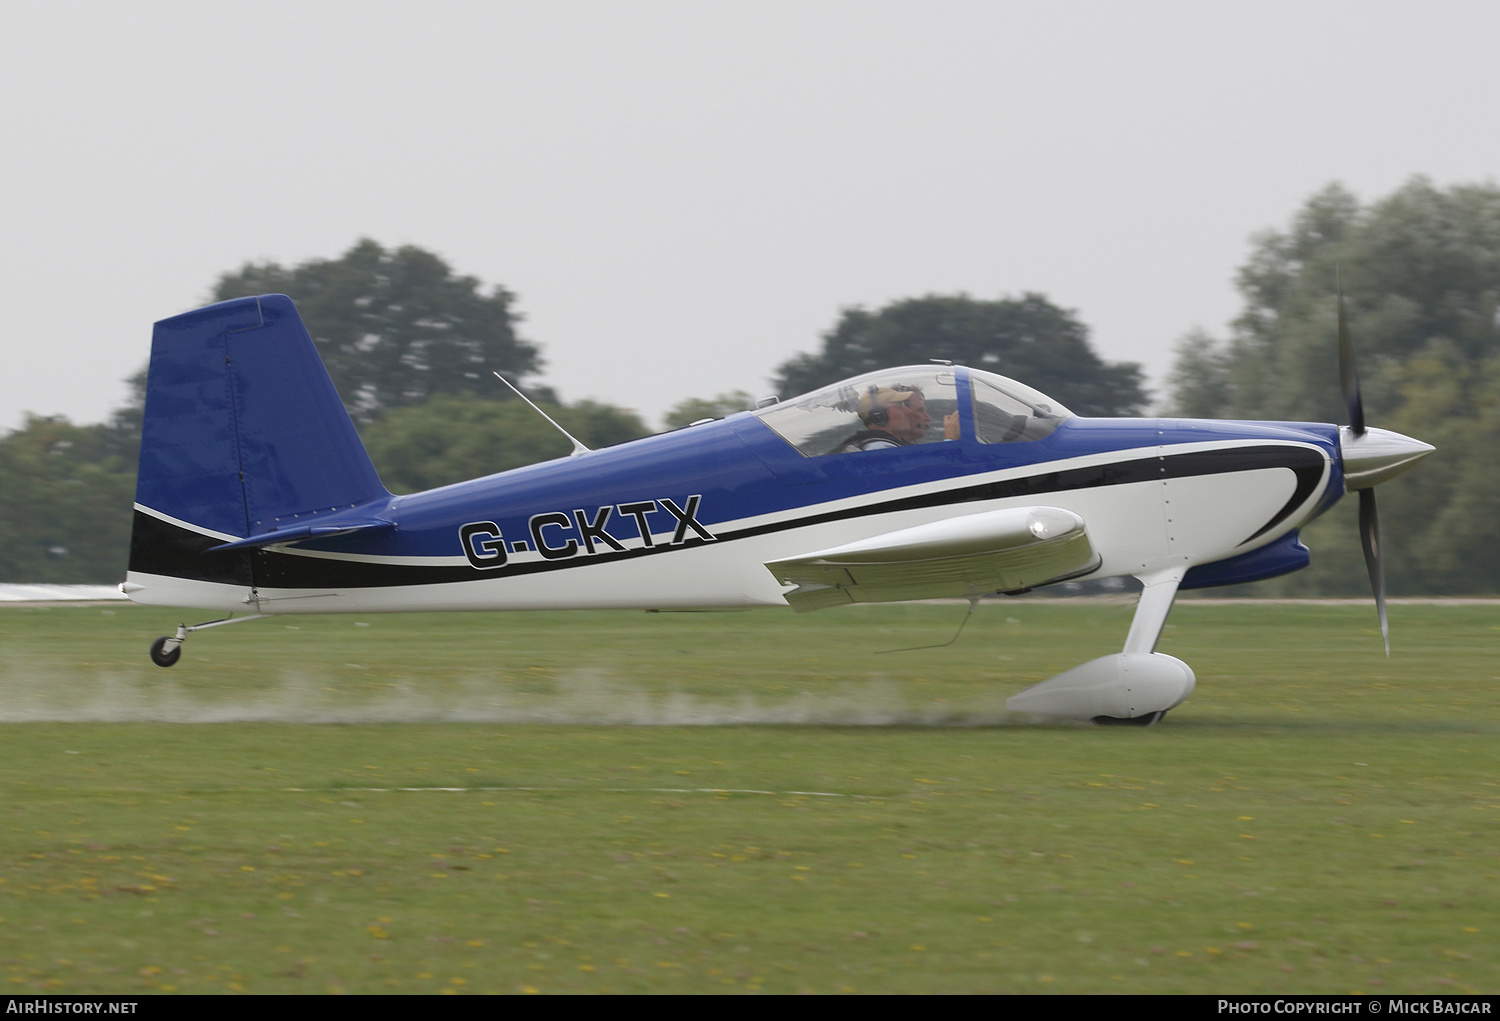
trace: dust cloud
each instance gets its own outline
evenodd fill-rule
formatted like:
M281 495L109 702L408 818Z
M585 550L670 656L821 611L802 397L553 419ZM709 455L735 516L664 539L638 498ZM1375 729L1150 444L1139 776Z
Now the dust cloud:
M343 723L455 722L662 726L706 726L759 724L849 726L990 726L1018 721L1004 706L1005 691L960 706L912 698L895 682L880 679L847 683L823 692L710 696L681 692L651 692L625 683L601 670L579 670L560 676L548 691L523 690L488 677L477 676L434 684L413 679L394 682L375 692L350 688L346 678L288 671L256 691L229 690L128 671L100 671L91 677L65 674L10 657L0 664L0 722Z

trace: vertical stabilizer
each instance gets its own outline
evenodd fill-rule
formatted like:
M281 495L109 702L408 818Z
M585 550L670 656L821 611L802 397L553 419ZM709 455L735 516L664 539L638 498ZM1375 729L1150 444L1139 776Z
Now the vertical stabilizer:
M209 578L228 567L188 568L190 563L221 558L198 556L207 538L243 537L389 498L291 300L282 294L229 300L156 323L148 377L130 571ZM187 556L183 543L201 548Z

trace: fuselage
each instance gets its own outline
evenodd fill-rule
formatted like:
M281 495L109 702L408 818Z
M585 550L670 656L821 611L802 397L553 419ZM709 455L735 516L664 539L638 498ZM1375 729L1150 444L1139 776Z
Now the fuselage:
M980 443L965 401L959 438L948 441L819 457L805 457L754 412L359 508L358 512L395 522L390 529L249 551L203 552L235 537L174 520L138 505L151 537L177 567L169 572L131 571L136 601L228 611L295 613L582 608L684 609L786 605L766 562L955 516L1011 507L1046 505L1070 510L1084 518L1100 562L1092 577L1150 574L1173 566L1189 569L1187 584L1226 584L1284 572L1307 562L1295 532L1344 492L1337 427L1325 424L1166 419L1067 419L1046 437L1026 442Z

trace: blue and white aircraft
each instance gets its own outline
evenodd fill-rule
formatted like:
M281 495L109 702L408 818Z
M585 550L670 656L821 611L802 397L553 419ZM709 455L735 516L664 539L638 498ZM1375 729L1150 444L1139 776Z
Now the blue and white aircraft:
M1194 673L1184 662L1154 651L1177 590L1271 578L1309 563L1297 531L1352 489L1361 491L1361 529L1384 632L1385 614L1373 486L1408 468L1434 448L1400 434L1366 428L1340 301L1341 371L1352 424L1084 418L1024 384L984 371L945 364L890 368L733 416L595 451L575 442L575 455L413 495L394 496L384 488L290 298L269 294L220 303L156 323L152 347L129 573L120 589L138 603L229 613L155 641L151 658L164 667L177 662L188 632L280 614L582 608L694 609L787 606L803 611L854 603L1014 593L1071 579L1135 575L1144 587L1123 649L1036 684L1007 701L1013 711L1100 722L1155 723L1194 689Z

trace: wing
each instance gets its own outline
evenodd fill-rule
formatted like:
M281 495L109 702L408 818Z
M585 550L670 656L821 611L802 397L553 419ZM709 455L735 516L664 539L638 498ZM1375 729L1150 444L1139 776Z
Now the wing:
M782 584L799 586L784 597L799 613L849 603L974 596L996 592L1012 592L1089 573L1100 563L1088 537L1083 518L1070 511L1049 506L1004 509L948 519L886 533L830 549L770 562L765 565Z

